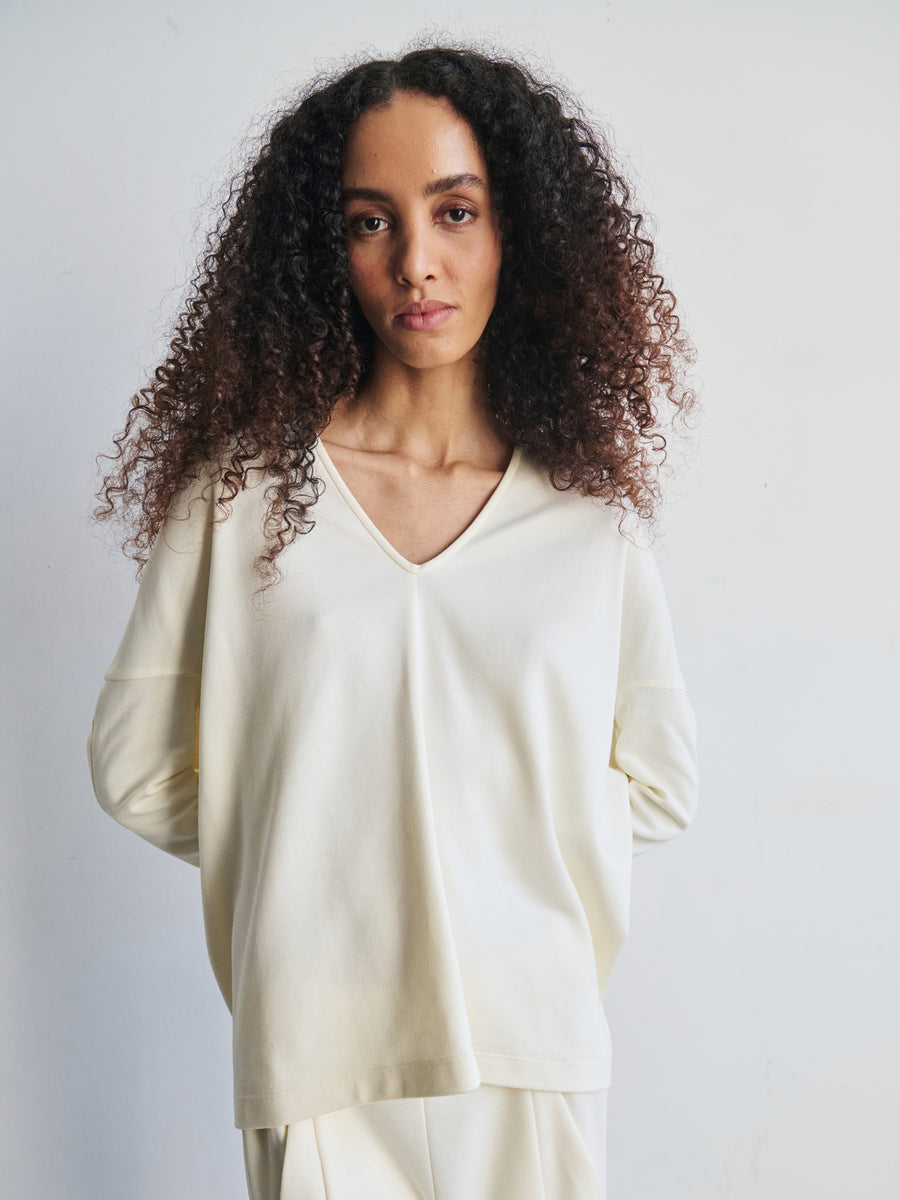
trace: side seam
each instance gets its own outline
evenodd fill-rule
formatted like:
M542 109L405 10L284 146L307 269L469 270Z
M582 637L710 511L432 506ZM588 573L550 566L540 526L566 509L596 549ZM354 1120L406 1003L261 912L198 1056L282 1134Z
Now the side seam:
M319 1146L318 1135L315 1117L310 1118L312 1125L313 1139L319 1164L322 1181L322 1192L323 1200L328 1200L328 1195L324 1172L324 1166Z
M427 1122L427 1115L424 1096L421 1098L422 1106L423 1122L425 1137L425 1146L431 1180L432 1190L432 1200L438 1200L432 1159L430 1145Z
M527 1089L531 1104L534 1133L537 1147L539 1166L540 1164L541 1187L543 1198L547 1200L546 1181L545 1170L535 1104L534 1093L533 1089Z

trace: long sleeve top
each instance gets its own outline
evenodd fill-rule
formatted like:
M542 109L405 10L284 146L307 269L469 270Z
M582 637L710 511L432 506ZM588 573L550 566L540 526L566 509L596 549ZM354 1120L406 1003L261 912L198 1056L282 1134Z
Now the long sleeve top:
M266 479L237 494L229 518L214 525L216 487L198 482L181 493L154 545L123 639L104 680L87 745L94 789L101 807L148 842L198 867L210 962L234 1022L235 1123L240 1128L274 1126L371 1100L469 1091L483 1083L561 1091L593 1090L610 1084L610 1045L601 1002L627 929L632 856L676 835L694 815L697 792L695 730L655 560L621 534L613 511L599 500L557 490L519 446L485 507L452 544L422 565L398 554L364 512L317 439L312 448L323 489L311 512L315 523L279 556L283 579L260 597L252 562L263 546Z

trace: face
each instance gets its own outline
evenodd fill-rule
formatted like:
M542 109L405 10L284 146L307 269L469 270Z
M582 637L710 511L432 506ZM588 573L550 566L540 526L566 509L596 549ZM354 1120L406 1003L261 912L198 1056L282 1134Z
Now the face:
M385 357L423 371L472 358L495 303L501 258L499 222L490 193L486 160L472 131L446 100L400 91L387 106L367 110L350 130L345 146L342 180L351 287L376 337L376 361Z

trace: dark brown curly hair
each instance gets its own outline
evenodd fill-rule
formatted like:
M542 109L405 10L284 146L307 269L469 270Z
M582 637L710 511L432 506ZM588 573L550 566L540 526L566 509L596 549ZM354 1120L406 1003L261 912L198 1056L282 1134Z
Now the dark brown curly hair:
M359 389L373 360L373 335L350 288L341 192L342 153L348 130L369 107L386 103L398 89L446 99L470 126L482 147L501 224L503 252L497 301L481 340L488 408L511 440L522 447L560 490L574 488L649 519L658 506L658 469L666 450L660 406L683 418L695 401L682 372L694 355L676 314L675 298L654 265L655 249L604 137L558 85L540 81L522 64L505 57L440 45L414 49L395 60L364 61L339 75L312 82L289 109L276 115L260 153L232 183L217 226L210 234L164 360L136 396L110 458L115 465L98 492L97 519L120 515L128 534L123 547L142 567L178 490L212 466L220 486L221 520L254 469L270 476L264 550L255 563L258 574L272 582L281 550L314 525L309 513L319 493L310 445L328 424L336 400Z

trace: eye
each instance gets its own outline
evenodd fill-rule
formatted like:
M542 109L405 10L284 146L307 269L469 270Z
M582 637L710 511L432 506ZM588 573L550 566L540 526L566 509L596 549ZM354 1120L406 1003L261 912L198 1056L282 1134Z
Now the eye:
M356 218L351 223L352 231L364 234L375 234L381 232L381 227L386 226L387 222L385 218L373 215L368 215Z
M455 224L460 225L466 223L470 223L469 218L474 219L475 214L469 209L459 206L453 206L445 211L445 216L449 218L451 224Z

